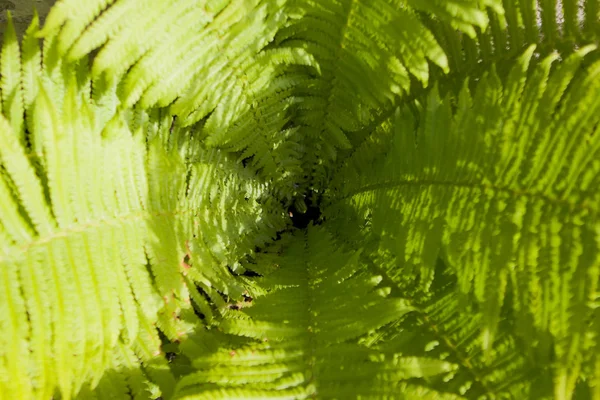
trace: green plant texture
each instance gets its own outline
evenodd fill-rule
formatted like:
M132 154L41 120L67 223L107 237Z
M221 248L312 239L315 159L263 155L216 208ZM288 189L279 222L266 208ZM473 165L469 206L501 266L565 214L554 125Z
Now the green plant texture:
M25 4L8 0L0 67L0 400L26 399L249 399L600 400L600 0L59 0L47 11L43 2L23 33L13 19L26 14Z

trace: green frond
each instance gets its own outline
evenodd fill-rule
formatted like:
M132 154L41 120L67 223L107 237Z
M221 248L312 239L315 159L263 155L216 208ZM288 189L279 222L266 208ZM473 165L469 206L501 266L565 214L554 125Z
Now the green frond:
M174 387L173 377L161 384L161 376L169 377L169 368L161 353L157 328L171 341L187 335L199 321L191 308L190 292L199 282L214 286L219 294L238 296L243 291L226 267L269 239L285 224L278 210L262 210L256 199L262 197L267 185L250 181L246 172L218 151L180 148L173 136L170 147L162 145L171 132L166 123L149 137L160 115L145 114L139 124L128 124L128 113L94 100L111 94L110 88L97 87L90 98L90 75L83 60L71 65L56 56L56 41L49 37L42 65L33 39L26 39L23 67L16 53L16 68L29 71L22 90L18 80L15 91L26 99L28 120L22 112L11 122L0 117L0 198L3 212L0 216L2 283L7 294L0 301L0 323L4 334L0 348L1 389L6 398L51 397L57 388L65 399L88 389L127 391L126 382L110 371L124 368L116 352L129 348L140 362L155 364L161 358L164 371L148 378L158 383L163 394ZM27 128L26 147L15 133L13 123ZM33 37L36 29L33 24L28 33ZM30 77L33 70L42 76Z
M388 0L366 1L324 1L290 0L290 7L297 16L276 35L279 45L303 48L315 56L322 72L305 88L299 88L300 105L296 120L301 129L303 144L307 149L303 162L304 170L310 170L315 185L319 186L327 181L330 167L339 152L350 148L364 139L364 130L397 104L400 98L413 90L416 84L428 85L432 64L444 71L448 72L448 58L421 17L419 12L435 12L440 21L474 36L474 26L485 28L487 21L484 5L493 5L496 10L501 11L499 2L455 1L417 1L404 3Z
M426 398L449 399L458 397L429 390L410 380L420 378L427 378L454 370L453 364L444 361L417 357L401 357L394 353L358 345L360 337L413 311L413 307L405 300L388 297L385 289L378 287L382 277L372 274L360 261L360 253L351 253L338 248L326 232L319 228L310 228L307 234L295 234L282 255L279 267L259 282L266 291L256 294L250 304L236 306L219 326L225 334L251 338L232 348L219 347L201 352L182 343L182 352L191 356L195 372L185 375L178 384L174 398L204 399L225 398L333 398L393 396L403 393L406 398L421 392Z
M441 97L435 87L419 104L419 119L407 108L399 108L387 128L393 130L392 147L379 153L380 160L363 176L356 177L352 158L333 181L334 194L326 218L338 218L345 213L370 222L365 232L379 242L374 251L392 253L403 268L392 266L386 272L392 279L399 280L403 274L416 274L425 290L433 279L436 256L441 254L457 276L459 291L473 299L483 318L481 322L482 346L489 353L492 349L502 308L508 291L513 299L510 306L518 316L514 333L523 338L536 338L531 350L551 347L555 355L554 376L556 398L569 398L574 389L582 359L577 354L585 348L578 338L587 332L586 322L593 315L589 303L597 291L599 265L597 229L600 199L596 189L600 178L599 143L595 134L598 118L598 63L593 61L583 72L576 67L591 49L585 47L551 69L556 56L551 56L531 65L532 47L521 56L505 79L500 79L494 69L483 75L472 98L467 86L460 92L457 103ZM335 230L342 234L348 217L344 217Z
M453 84L454 90L467 73L471 77L479 77L493 64L500 65L499 70L510 70L510 60L532 44L536 45L536 56L545 57L557 51L565 55L585 46L598 44L599 23L598 14L598 2L594 0L579 2L571 0L559 2L552 0L528 1L502 1L504 12L488 10L489 26L485 27L476 27L477 37L468 36L437 22L435 18L427 17L427 23L441 47L447 55L452 75L461 76ZM433 70L433 78L443 83L447 80L442 72Z
M285 73L293 66L317 66L312 56L302 49L272 48L265 50L286 19L282 1L264 2L253 0L225 1L220 2L152 1L118 1L111 5L97 3L99 8L107 7L97 18L91 19L90 13L66 16L73 6L66 2L52 15L42 34L55 31L61 25L53 18L67 18L69 22L62 27L54 50L57 57L68 51L65 58L70 61L84 60L89 52L99 49L92 62L93 88L99 88L111 105L107 111L112 118L116 107L130 108L136 104L143 109L170 106L171 115L176 115L180 126L187 127L205 119L203 135L208 137L207 143L241 155L241 159L253 159L252 167L264 177L273 180L278 192L287 191L301 176L301 147L292 131L286 127L292 112L282 108L280 102L293 104L293 88L306 79L304 74L293 75ZM130 14L140 9L148 9L134 23L130 24ZM79 29L79 34L70 41L71 33L64 31L70 27ZM266 82L272 82L271 87L265 88Z
M503 9L500 1L495 0L477 1L442 1L438 0L418 1L414 0L409 2L410 6L434 16L438 19L463 32L473 39L476 35L475 27L485 30L488 24L488 16L486 13L486 7L492 8L494 13L503 14Z
M38 35L44 37L54 35L60 28L60 50L61 56L67 50L87 26L98 14L115 0L93 0L83 3L76 0L58 0L56 4L52 7L45 23L44 27Z
M5 32L0 59L0 71L1 79L0 86L2 101L2 113L7 116L16 135L23 141L24 139L24 128L22 120L23 110L23 95L21 87L21 79L22 75L20 61L21 57L19 45L12 19L11 13L7 11L8 19L8 24Z
M526 339L522 341L509 333L511 329L506 320L502 322L502 334L495 338L492 352L486 353L481 350L481 340L480 329L483 318L476 308L468 306L456 291L456 279L447 270L442 261L438 260L436 278L429 292L415 294L416 312L409 314L397 323L369 338L370 342L390 351L398 352L405 356L420 355L453 363L457 366L456 370L452 373L428 382L434 389L442 390L469 398L497 399L508 398L531 398L540 399L551 398L551 387L546 384L552 378L548 370L537 365L525 355L525 350L529 344Z
M34 102L37 96L39 89L39 78L42 72L42 58L40 46L36 37L39 30L39 17L35 11L31 24L25 33L22 43L22 72L23 104L26 115L27 125L31 127L35 122L33 118L33 112Z

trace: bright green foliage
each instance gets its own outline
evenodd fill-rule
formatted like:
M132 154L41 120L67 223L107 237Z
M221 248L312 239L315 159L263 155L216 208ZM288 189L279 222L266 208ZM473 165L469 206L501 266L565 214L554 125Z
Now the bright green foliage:
M600 141L597 135L590 135L600 119L599 79L600 65L597 61L573 78L574 72L589 48L576 51L550 74L555 55L540 60L536 67L528 68L534 48L530 47L514 64L503 84L493 68L482 77L472 98L466 87L458 93L454 111L451 92L442 100L435 88L429 92L420 111L421 119L416 130L414 116L410 110L400 108L389 123L391 146L368 153L374 167L365 167L364 152L352 157L331 183L334 194L326 213L334 225L340 220L339 235L346 235L350 214L371 223L363 234L376 236L376 252L392 253L402 269L393 264L385 267L389 278L402 281L407 273L415 276L425 291L434 277L437 254L456 272L459 291L466 296L472 295L483 317L481 324L484 350L490 352L509 282L517 334L532 341L527 351L548 358L551 351L558 365L555 372L561 394L572 391L588 347L580 338L588 331L586 322L593 318L600 270L600 238L598 230L598 215L600 200ZM357 177L357 171L362 168L370 172Z
M227 334L252 338L233 347L220 347L229 340L220 336L220 346L209 351L199 351L195 345L182 344L182 353L191 358L195 372L182 378L175 393L176 399L317 398L350 398L356 396L393 396L401 391L407 396L452 399L452 395L435 396L432 391L420 386L418 379L452 371L455 367L451 363L418 357L406 357L368 345L364 339L366 334L414 310L406 300L387 297L390 288L379 286L382 277L374 275L360 262L360 252L346 252L339 249L323 229L311 228L307 234L297 232L281 255L279 266L258 283L270 291L250 294L255 296L252 303L242 302L238 311L231 311L229 318L221 324L221 330ZM200 335L197 341L207 341ZM259 258L258 263L270 261Z
M20 42L10 20L0 58L0 399L158 399L305 399L600 399L600 55L599 0L120 0L58 0L41 29L37 15ZM297 230L291 223L307 210L307 202L322 209L319 225Z
M268 206L268 183L252 180L250 174L219 150L208 150L188 138L197 134L192 130L175 129L170 133L172 118L162 112L134 110L114 111L114 88L95 85L92 95L86 64L64 64L54 56L55 41L46 41L43 68L28 61L40 55L30 36L26 37L23 67L29 80L22 86L6 78L2 83L2 93L10 93L3 105L12 111L18 99L24 99L29 118L7 112L10 122L2 117L0 158L3 166L0 184L1 257L3 293L1 327L1 369L2 395L10 398L51 397L56 385L64 397L74 396L85 381L95 386L106 369L119 367L120 357L148 360L160 353L160 340L155 326L172 341L188 333L198 322L190 304L190 290L197 291L195 284L233 296L241 295L242 286L231 277L226 267L236 262L250 248L261 245L285 225L282 214L273 207L261 207L257 200ZM8 34L2 55L16 54L17 70L19 50L14 35ZM28 132L28 146L17 128L25 125Z
M475 36L474 26L485 27L488 15L473 1L408 1L408 6L399 4L403 2L385 0L363 1L318 1L294 0L289 2L295 17L276 37L277 44L305 49L318 60L321 73L298 89L298 114L294 121L300 128L302 141L306 150L303 158L305 170L310 170L310 184L317 190L326 185L329 164L336 159L337 149L347 149L364 138L375 121L390 108L396 107L400 96L410 91L411 80L428 85L430 62L448 73L448 59L430 31L419 17L416 11L433 12L443 21L470 35ZM487 5L500 6L498 1L486 1Z

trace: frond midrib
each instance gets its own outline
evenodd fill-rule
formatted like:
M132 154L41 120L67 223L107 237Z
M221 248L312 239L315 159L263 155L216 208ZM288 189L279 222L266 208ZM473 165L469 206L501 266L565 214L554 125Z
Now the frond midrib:
M110 226L117 227L127 222L134 221L150 220L153 218L158 218L168 216L174 217L192 212L202 207L193 207L193 208L170 211L155 212L144 210L125 214L121 214L115 217L97 219L76 224L54 231L52 235L38 236L33 240L24 245L11 248L11 256L7 257L0 254L0 263L10 261L8 260L18 258L13 251L18 251L23 254L36 247L45 245L59 239L67 238L76 233L84 233L99 229L105 228Z
M538 199L550 204L554 204L572 211L590 211L590 217L595 217L598 213L598 207L594 207L593 202L587 202L585 198L581 203L562 198L555 198L543 193L535 192L490 184L471 182L449 181L425 179L417 179L409 180L398 180L376 183L363 186L359 189L354 190L339 196L333 197L330 204L334 204L364 193L379 190L389 190L405 186L411 186L415 187L422 186L439 186L451 188L465 188L477 190L483 193L488 191L504 193L514 198L523 197L531 199Z

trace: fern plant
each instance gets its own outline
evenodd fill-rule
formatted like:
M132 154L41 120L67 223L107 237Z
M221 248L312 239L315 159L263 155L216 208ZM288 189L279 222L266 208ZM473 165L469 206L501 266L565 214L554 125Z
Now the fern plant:
M0 399L270 399L600 399L600 168L599 0L168 0L58 0L41 28L37 14L22 39L18 39L9 14L0 61L0 294Z

